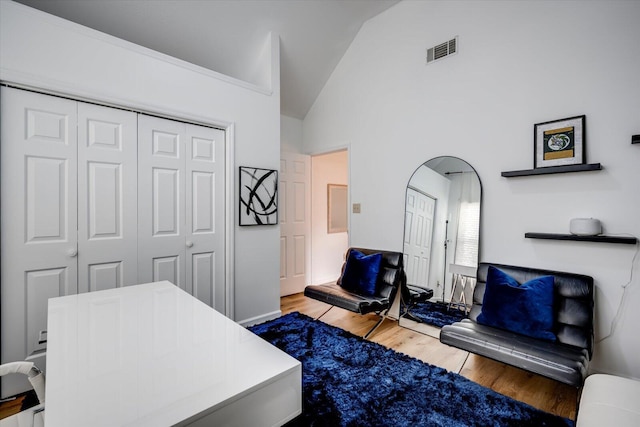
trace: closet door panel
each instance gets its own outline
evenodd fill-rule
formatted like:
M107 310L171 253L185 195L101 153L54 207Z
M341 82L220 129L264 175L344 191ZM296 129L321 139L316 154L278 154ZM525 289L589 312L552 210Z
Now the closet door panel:
M97 263L87 265L88 277L88 291L91 292L111 289L124 286L123 261L117 261L115 262Z
M156 237L167 236L179 236L181 231L179 223L180 219L180 170L176 169L153 168L152 191L152 209L153 223L152 236Z
M139 219L138 236L138 278L140 283L164 280L168 280L191 294L191 287L185 276L185 168L185 156L186 124L144 115L138 115L138 215Z
M78 103L78 195L80 217L78 229L79 292L109 289L138 283L137 246L137 113L84 103Z
M1 363L29 359L44 370L46 363L47 298L77 293L77 126L77 104L73 101L11 88L2 87L0 97L2 124L1 129L0 164L2 209L0 213L1 291L0 299L1 323ZM2 396L12 395L31 388L23 376L9 376L2 379Z
M208 305L225 314L224 252L224 184L224 158L225 134L222 130L187 124L186 171L189 178L186 190L187 205L186 254L188 258L186 275L188 283L192 285L191 291L193 295Z

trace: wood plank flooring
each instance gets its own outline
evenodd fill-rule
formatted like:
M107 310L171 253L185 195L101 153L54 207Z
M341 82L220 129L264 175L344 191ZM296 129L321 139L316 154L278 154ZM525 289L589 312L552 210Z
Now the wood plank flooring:
M475 382L547 412L575 420L576 415L577 389L567 385L452 347L442 344L438 339L399 326L397 321L386 320L368 339L423 361L460 374ZM360 315L305 297L302 293L281 298L281 310L283 314L295 311L305 314L313 318L362 336L377 322L377 315Z
M22 406L26 399L29 392L24 392L26 393L21 393L15 396L15 399L0 403L0 420L16 414L22 410ZM25 409L35 405L28 404L25 405ZM37 404L37 400L35 400L33 404Z

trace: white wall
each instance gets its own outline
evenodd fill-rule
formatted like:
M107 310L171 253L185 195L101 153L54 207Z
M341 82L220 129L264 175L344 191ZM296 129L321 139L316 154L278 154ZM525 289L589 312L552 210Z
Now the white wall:
M283 115L280 116L281 130L281 152L287 152L302 153L303 147L303 133L302 128L303 124L302 120Z
M305 152L321 152L328 141L350 141L351 201L362 203L362 215L351 215L351 244L402 250L404 189L412 172L427 159L447 154L465 159L477 170L483 185L481 260L583 273L596 278L596 340L607 336L630 275L636 247L629 245L531 240L523 238L526 231L567 233L570 218L589 216L602 219L606 234L627 233L640 237L640 145L630 145L631 135L640 133L640 50L637 45L640 38L640 1L547 2L529 1L403 1L365 24L304 120ZM533 168L533 125L540 122L586 114L586 161L603 163L603 171L506 179L500 176L501 171ZM629 283L615 334L597 344L591 370L640 378L640 342L636 329L640 321L640 257L635 260L633 280ZM459 35L459 54L425 66L425 49Z
M232 189L230 201L233 215L231 240L235 248L235 319L241 321L276 316L279 312L279 226L239 228L235 209L237 202L237 167L241 165L275 169L279 168L280 138L279 40L277 35L271 34L271 58L268 69L262 74L271 76L271 86L263 88L244 83L109 36L12 2L0 1L0 80L12 82L110 104L128 106L141 110L219 125L229 126L235 163L229 173L236 187Z
M345 253L349 245L349 238L347 232L328 234L327 229L327 209L328 205L327 190L327 184L337 184L348 185L348 154L345 150L311 157L312 164L311 193L312 197L311 206L312 221L311 242L311 284L320 284L335 281L340 275Z

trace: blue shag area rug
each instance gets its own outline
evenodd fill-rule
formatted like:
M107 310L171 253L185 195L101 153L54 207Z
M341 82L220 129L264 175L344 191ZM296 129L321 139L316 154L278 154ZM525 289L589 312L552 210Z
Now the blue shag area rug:
M463 311L452 308L450 310L445 302L444 304L427 301L426 302L417 304L410 309L410 316L421 322L440 328L444 326L457 322L467 317Z
M302 362L303 413L287 426L368 426L574 426L573 421L544 412L479 385L459 375L425 363L299 313L295 312L248 329Z

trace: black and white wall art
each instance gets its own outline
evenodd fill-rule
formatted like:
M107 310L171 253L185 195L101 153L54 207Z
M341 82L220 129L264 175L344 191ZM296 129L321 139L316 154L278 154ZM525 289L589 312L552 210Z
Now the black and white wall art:
M240 166L239 171L240 194L239 207L239 226L264 225L273 225L277 224L278 218L278 174L276 170Z

